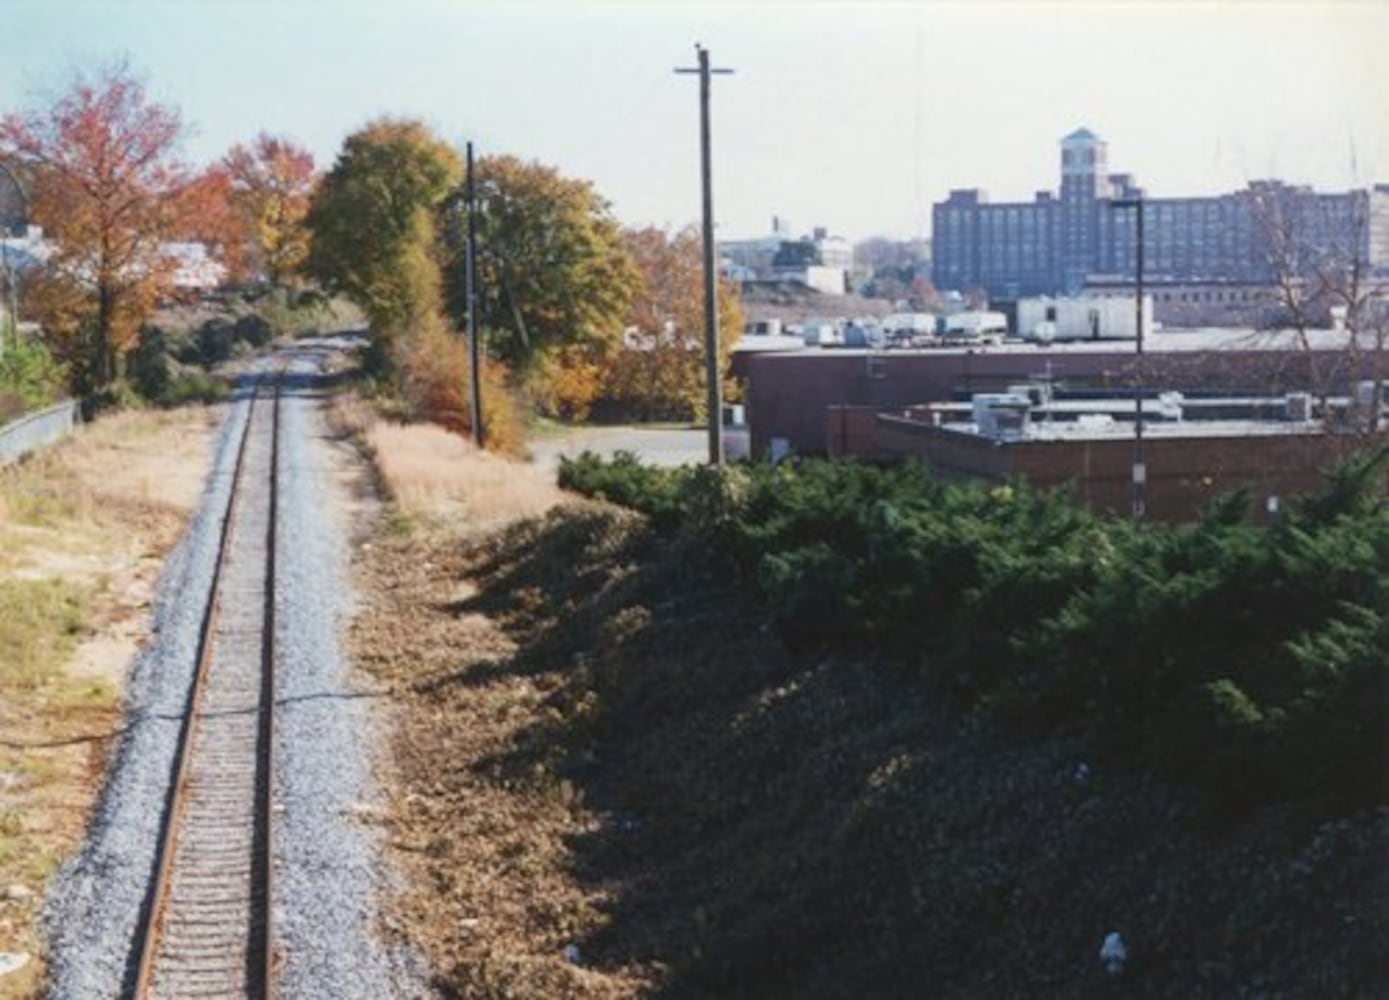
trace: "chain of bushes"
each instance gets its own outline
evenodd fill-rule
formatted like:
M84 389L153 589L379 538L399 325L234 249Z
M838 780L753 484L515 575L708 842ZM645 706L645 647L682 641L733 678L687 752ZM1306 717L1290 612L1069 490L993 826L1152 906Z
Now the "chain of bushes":
M128 386L138 398L164 407L194 402L214 402L227 397L227 383L210 372L217 365L268 346L277 336L315 334L321 324L332 316L331 303L317 290L252 289L234 296L226 314L207 319L195 327L178 329L146 324L127 363Z
M561 486L645 512L661 532L694 535L722 571L751 593L767 620L792 650L843 654L917 677L943 706L1043 732L1081 734L1101 754L1202 789L1213 807L1228 815L1271 803L1294 803L1316 814L1342 814L1389 802L1385 753L1389 700L1389 508L1385 487L1386 447L1338 469L1321 493L1296 503L1274 524L1253 523L1247 494L1235 493L1213 504L1199 524L1172 526L1099 518L1061 491L944 482L918 464L885 468L813 461L798 466L656 469L622 453L607 461L588 454L561 466Z

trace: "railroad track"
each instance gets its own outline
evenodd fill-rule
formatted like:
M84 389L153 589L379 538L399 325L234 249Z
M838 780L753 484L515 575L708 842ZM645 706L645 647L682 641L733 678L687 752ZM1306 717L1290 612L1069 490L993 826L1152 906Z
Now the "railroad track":
M151 886L135 941L131 980L134 997L273 997L272 876L271 834L273 763L275 530L279 436L280 384L277 378L272 389L255 388L237 455L214 575L198 645L198 662L179 741Z

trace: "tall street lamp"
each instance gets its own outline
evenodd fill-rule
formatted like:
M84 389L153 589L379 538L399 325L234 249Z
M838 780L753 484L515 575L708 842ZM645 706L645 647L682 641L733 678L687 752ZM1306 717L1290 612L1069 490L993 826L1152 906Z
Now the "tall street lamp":
M1110 204L1113 209L1134 208L1136 217L1135 296L1136 341L1136 355L1134 379L1134 398L1135 428L1132 467L1132 514L1135 521L1142 521L1146 513L1146 497L1147 475L1144 447L1144 417L1143 404L1145 364L1144 349L1144 203L1141 193L1131 197L1113 199Z

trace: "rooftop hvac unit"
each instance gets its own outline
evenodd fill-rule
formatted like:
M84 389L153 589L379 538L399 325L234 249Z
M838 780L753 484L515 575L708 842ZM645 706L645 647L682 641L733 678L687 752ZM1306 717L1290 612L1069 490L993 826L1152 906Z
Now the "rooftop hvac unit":
M1302 392L1288 393L1286 399L1287 419L1292 422L1303 423L1310 421L1312 417L1312 398L1310 393Z
M1013 384L1007 387L1006 395L1017 395L1025 397L1034 405L1043 405L1052 402L1052 388L1050 384L1038 382Z
M980 435L996 440L1019 440L1025 436L1032 401L1025 395L1014 393L982 394L972 396L972 408L974 421Z
M1116 426L1114 418L1108 414L1081 414L1075 420L1077 427L1088 432L1102 432L1110 430Z
M1158 412L1165 419L1181 421L1184 415L1184 394L1179 391L1165 391L1158 394Z

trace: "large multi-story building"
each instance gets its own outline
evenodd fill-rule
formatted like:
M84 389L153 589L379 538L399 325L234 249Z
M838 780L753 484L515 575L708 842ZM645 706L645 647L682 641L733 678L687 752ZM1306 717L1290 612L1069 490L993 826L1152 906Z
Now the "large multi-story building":
M1061 140L1061 193L1039 192L1031 203L990 203L978 189L956 190L933 207L934 282L939 289L982 289L1000 299L1039 294L1072 294L1097 281L1131 279L1135 269L1136 211L1118 202L1144 198L1144 277L1169 284L1234 285L1268 284L1281 264L1303 266L1309 257L1332 255L1389 274L1389 185L1328 195L1274 181L1255 181L1245 190L1212 197L1147 198L1130 175L1109 173L1107 143L1084 127Z

